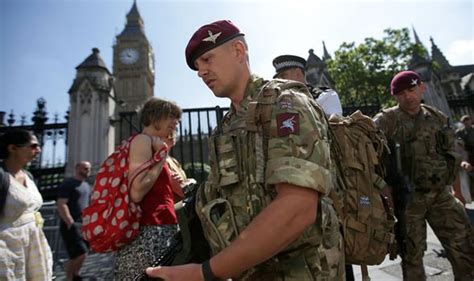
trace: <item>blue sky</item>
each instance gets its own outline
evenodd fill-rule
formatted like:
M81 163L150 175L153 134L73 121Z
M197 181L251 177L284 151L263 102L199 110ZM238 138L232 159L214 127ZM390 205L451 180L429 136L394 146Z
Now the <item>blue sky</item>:
M367 37L381 38L385 28L414 27L425 46L431 48L430 35L452 65L474 64L474 0L424 1L420 0L404 1L277 1L183 1L137 0L138 7L145 24L145 32L154 49L156 65L155 95L176 101L183 108L228 105L228 100L215 98L194 72L187 67L184 56L184 49L192 33L201 25L220 19L229 19L236 23L246 35L250 48L250 61L253 72L270 79L273 74L272 58L285 52L307 57L311 47L317 55L322 56L322 39L331 55L344 42L360 42ZM50 119L56 112L62 117L67 110L69 102L68 92L76 73L75 67L91 54L91 48L97 47L108 68L112 71L112 48L115 36L122 30L126 22L126 16L134 0L0 0L0 112L14 110L19 121L19 115L24 114L30 119L38 97L46 98Z

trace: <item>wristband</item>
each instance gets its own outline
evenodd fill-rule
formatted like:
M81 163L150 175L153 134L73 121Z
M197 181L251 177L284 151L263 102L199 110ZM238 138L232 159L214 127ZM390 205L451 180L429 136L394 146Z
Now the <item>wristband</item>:
M209 260L207 260L203 263L202 264L202 271L204 278L205 281L215 281L219 280L214 274L210 266Z

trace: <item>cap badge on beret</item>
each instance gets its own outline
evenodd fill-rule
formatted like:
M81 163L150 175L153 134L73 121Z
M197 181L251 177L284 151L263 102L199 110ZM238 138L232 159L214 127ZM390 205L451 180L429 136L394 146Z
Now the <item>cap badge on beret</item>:
M391 91L391 95L396 95L401 92L405 90L422 84L421 79L421 78L418 73L415 72L410 70L405 70L407 71L402 71L396 74L391 81L390 86Z
M208 30L208 32L209 36L203 39L202 41L209 42L211 42L215 44L217 39L222 33L223 32L221 32L214 34L213 34L211 30Z

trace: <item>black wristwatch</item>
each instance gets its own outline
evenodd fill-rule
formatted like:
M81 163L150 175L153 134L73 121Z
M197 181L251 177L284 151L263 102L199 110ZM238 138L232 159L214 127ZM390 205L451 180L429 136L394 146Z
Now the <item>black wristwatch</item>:
M219 280L214 274L210 266L209 260L206 260L202 265L202 271L204 278L205 281L217 281Z

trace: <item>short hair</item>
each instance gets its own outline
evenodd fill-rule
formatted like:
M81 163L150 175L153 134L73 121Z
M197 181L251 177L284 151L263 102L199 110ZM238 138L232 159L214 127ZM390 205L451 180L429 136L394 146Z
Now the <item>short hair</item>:
M155 97L151 97L145 104L140 113L140 121L141 125L146 127L159 120L167 118L173 118L180 119L182 114L182 109L173 102L161 99Z
M28 144L32 139L34 135L31 131L29 131L22 129L15 128L11 129L8 129L4 134L0 136L0 159L6 159L8 156L8 146L10 145L23 146Z
M77 163L76 163L75 167L76 169L80 168L83 164L87 164L86 163L90 165L90 162L86 161L81 161Z

